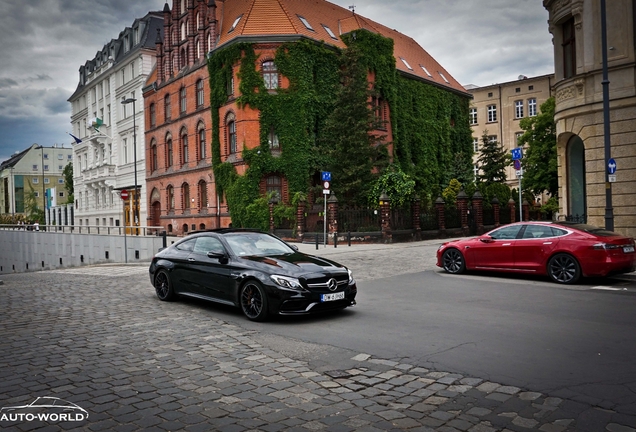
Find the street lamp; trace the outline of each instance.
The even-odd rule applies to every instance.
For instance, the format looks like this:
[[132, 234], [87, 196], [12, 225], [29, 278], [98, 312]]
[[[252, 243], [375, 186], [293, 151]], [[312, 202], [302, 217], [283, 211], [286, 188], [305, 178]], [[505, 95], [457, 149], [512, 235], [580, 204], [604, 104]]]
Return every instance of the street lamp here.
[[[136, 132], [136, 113], [135, 106], [136, 98], [122, 98], [121, 104], [126, 105], [132, 103], [133, 109], [133, 147], [134, 169], [134, 184], [133, 207], [133, 214], [134, 222], [135, 226], [138, 226], [139, 217], [138, 210], [139, 203], [138, 194], [137, 171], [137, 155]], [[138, 229], [136, 233], [138, 236]]]
[[44, 175], [45, 177], [44, 168], [44, 147], [40, 145], [39, 145], [35, 148], [41, 150], [42, 173], [42, 187], [43, 207], [43, 214], [45, 214], [46, 210], [46, 195], [45, 190]]

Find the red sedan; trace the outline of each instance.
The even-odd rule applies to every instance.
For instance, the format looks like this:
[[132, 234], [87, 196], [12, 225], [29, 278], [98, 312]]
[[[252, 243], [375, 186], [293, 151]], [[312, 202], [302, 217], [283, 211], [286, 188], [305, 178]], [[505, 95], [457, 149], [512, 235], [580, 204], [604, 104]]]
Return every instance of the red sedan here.
[[599, 276], [636, 271], [636, 256], [634, 239], [592, 225], [564, 222], [521, 222], [503, 226], [478, 237], [451, 241], [441, 245], [437, 252], [437, 265], [449, 273], [458, 274], [466, 270], [482, 270], [547, 275], [557, 283], [572, 284], [577, 282], [581, 276]]

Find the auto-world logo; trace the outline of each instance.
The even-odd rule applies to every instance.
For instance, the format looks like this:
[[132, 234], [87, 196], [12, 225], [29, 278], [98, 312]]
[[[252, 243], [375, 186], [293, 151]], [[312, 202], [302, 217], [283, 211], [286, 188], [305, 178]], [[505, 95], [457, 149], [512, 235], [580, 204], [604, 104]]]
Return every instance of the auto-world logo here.
[[59, 422], [79, 422], [87, 419], [90, 416], [86, 410], [71, 402], [55, 397], [38, 397], [28, 405], [0, 407], [0, 421], [5, 422], [27, 422], [38, 421], [58, 423]]

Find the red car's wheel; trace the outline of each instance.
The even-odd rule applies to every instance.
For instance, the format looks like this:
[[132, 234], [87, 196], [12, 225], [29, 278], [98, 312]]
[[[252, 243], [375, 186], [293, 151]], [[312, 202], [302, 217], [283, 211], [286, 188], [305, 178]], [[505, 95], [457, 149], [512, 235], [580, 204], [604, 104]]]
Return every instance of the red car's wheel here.
[[547, 267], [547, 273], [554, 282], [565, 284], [573, 284], [577, 282], [581, 275], [580, 265], [574, 257], [568, 254], [562, 253], [553, 256], [549, 261]]
[[465, 271], [465, 261], [463, 256], [460, 251], [454, 248], [450, 248], [443, 252], [442, 258], [442, 262], [444, 270], [449, 273], [454, 274], [459, 274]]

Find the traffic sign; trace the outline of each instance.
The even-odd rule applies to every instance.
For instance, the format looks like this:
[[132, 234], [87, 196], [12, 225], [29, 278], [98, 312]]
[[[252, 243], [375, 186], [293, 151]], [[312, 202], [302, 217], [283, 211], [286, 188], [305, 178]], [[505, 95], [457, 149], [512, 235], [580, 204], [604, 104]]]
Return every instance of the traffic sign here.
[[514, 167], [516, 171], [517, 169], [517, 171], [521, 169], [521, 161], [517, 159], [513, 161], [514, 163]]
[[321, 172], [321, 181], [331, 181], [331, 172], [328, 172], [325, 171]]
[[518, 160], [522, 159], [523, 155], [522, 148], [520, 147], [518, 147], [511, 150], [513, 160]]
[[123, 189], [120, 193], [120, 197], [124, 200], [128, 199], [129, 195], [128, 191], [125, 189]]
[[516, 170], [516, 174], [517, 178], [522, 178], [523, 176], [523, 170], [519, 169], [521, 170]]
[[616, 173], [617, 167], [616, 161], [612, 158], [610, 158], [608, 162], [607, 168], [608, 170], [608, 174], [612, 175]]
[[328, 181], [324, 181], [323, 184], [323, 188], [325, 189], [329, 189], [330, 187], [330, 182]]

